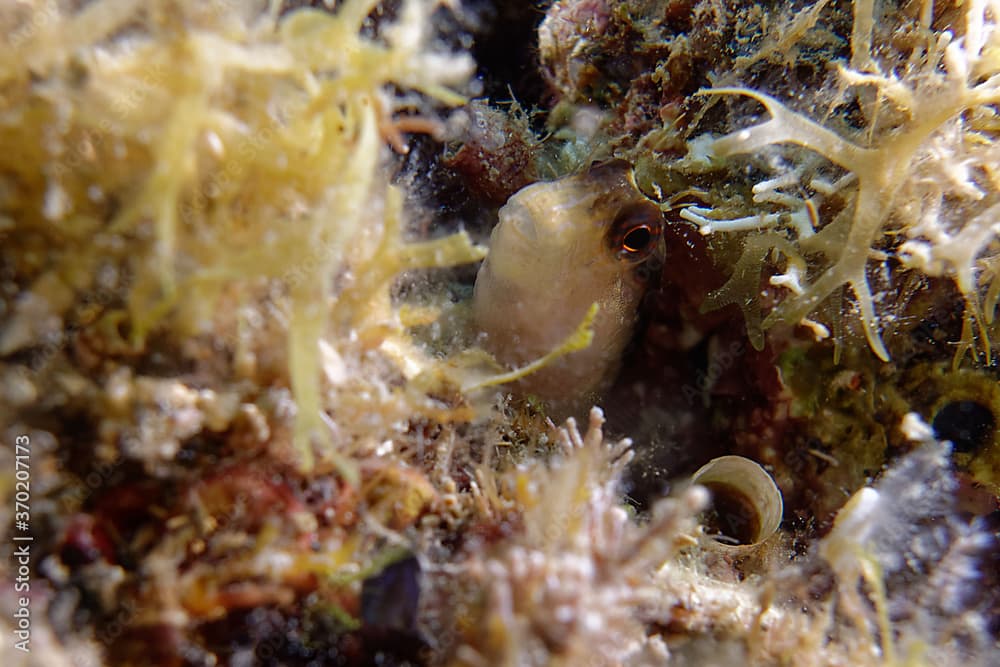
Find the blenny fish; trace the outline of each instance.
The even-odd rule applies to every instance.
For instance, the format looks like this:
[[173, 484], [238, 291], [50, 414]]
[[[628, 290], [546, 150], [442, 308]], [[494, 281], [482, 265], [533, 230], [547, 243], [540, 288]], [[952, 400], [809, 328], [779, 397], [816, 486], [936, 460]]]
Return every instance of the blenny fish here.
[[499, 221], [491, 235], [490, 253], [479, 270], [475, 284], [473, 310], [475, 323], [484, 334], [484, 346], [502, 363], [515, 367], [536, 360], [554, 349], [577, 329], [594, 303], [599, 307], [593, 325], [594, 338], [588, 348], [567, 354], [518, 381], [515, 390], [538, 397], [548, 403], [554, 414], [570, 413], [593, 402], [613, 379], [634, 329], [638, 308], [647, 284], [644, 267], [657, 253], [664, 223], [660, 208], [638, 188], [631, 166], [623, 160], [614, 160], [593, 165], [581, 173], [550, 182], [538, 182], [515, 193], [499, 211]]

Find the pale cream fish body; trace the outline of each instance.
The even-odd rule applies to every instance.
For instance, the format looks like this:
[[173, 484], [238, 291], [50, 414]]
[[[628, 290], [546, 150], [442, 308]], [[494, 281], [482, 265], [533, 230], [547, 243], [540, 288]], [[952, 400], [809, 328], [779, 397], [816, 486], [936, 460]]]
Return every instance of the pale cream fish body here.
[[475, 323], [485, 335], [484, 345], [501, 362], [515, 368], [550, 353], [580, 325], [592, 304], [598, 304], [592, 345], [562, 357], [518, 382], [515, 389], [544, 399], [557, 410], [575, 410], [594, 400], [615, 374], [634, 329], [638, 306], [646, 287], [637, 270], [656, 250], [663, 223], [659, 208], [637, 188], [631, 168], [621, 160], [598, 165], [581, 174], [528, 186], [512, 196], [500, 211], [499, 221], [492, 234], [490, 251], [477, 276], [473, 303]]

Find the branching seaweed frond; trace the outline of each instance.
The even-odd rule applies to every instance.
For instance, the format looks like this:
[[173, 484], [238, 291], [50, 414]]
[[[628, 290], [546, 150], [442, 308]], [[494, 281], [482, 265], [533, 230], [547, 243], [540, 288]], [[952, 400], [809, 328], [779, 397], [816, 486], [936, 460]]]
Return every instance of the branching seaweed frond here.
[[[968, 315], [988, 362], [991, 350], [985, 325], [994, 315], [984, 311], [977, 278], [984, 256], [995, 250], [1000, 229], [1000, 199], [995, 176], [998, 139], [996, 124], [984, 121], [995, 116], [1000, 96], [1000, 25], [1000, 3], [983, 1], [967, 4], [964, 36], [940, 33], [920, 63], [909, 62], [898, 74], [872, 44], [872, 2], [865, 0], [855, 4], [851, 68], [840, 67], [846, 87], [873, 89], [905, 114], [895, 126], [877, 134], [864, 146], [788, 108], [784, 103], [760, 91], [734, 87], [701, 91], [707, 95], [737, 95], [750, 97], [765, 107], [769, 120], [713, 140], [707, 150], [709, 160], [715, 161], [777, 145], [793, 145], [815, 152], [851, 174], [855, 181], [846, 233], [839, 248], [829, 243], [818, 244], [828, 263], [784, 299], [761, 322], [765, 329], [779, 322], [798, 323], [842, 286], [849, 286], [855, 296], [867, 342], [878, 357], [888, 361], [889, 354], [882, 340], [878, 303], [882, 296], [873, 294], [867, 274], [873, 255], [890, 234], [905, 239], [897, 255], [904, 265], [932, 275], [950, 275], [963, 296]], [[805, 242], [815, 227], [792, 216], [767, 213], [717, 220], [706, 207], [684, 213], [706, 233], [754, 228], [787, 228], [796, 244], [816, 248], [816, 241]], [[995, 304], [995, 299], [987, 298], [984, 305]], [[765, 256], [756, 248], [753, 257]]]

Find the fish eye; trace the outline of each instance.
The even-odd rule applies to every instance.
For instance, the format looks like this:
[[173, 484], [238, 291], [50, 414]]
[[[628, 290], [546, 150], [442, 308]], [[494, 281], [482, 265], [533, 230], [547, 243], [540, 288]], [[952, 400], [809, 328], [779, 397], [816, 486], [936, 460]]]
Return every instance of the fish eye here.
[[608, 240], [611, 248], [618, 258], [634, 262], [647, 259], [652, 253], [662, 229], [663, 221], [659, 209], [649, 201], [626, 206], [615, 219], [610, 228]]
[[633, 253], [640, 252], [647, 248], [653, 240], [653, 233], [649, 226], [644, 224], [634, 227], [625, 234], [622, 241], [622, 250], [628, 253]]

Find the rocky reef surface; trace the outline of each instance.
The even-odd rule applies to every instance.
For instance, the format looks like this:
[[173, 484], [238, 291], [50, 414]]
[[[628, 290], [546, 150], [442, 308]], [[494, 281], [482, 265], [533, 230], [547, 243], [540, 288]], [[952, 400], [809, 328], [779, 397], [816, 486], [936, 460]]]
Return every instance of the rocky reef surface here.
[[[845, 0], [760, 4], [706, 0], [423, 1], [18, 0], [0, 10], [0, 386], [3, 665], [884, 665], [996, 664], [1000, 659], [1000, 396], [996, 351], [1000, 294], [1000, 3]], [[662, 215], [624, 351], [595, 407], [562, 412], [522, 389], [533, 372], [577, 359], [595, 343], [594, 309], [551, 351], [514, 369], [497, 361], [471, 313], [476, 272], [501, 206], [525, 186], [578, 174], [609, 161], [631, 165], [634, 184]], [[757, 461], [781, 493], [779, 528], [761, 529], [776, 505], [687, 480], [721, 454]], [[572, 293], [575, 279], [530, 287], [547, 298]]]

